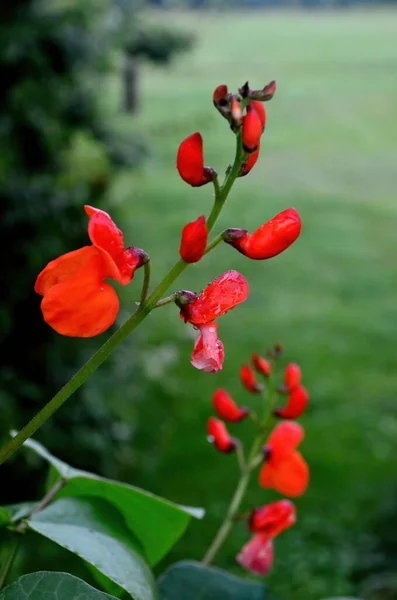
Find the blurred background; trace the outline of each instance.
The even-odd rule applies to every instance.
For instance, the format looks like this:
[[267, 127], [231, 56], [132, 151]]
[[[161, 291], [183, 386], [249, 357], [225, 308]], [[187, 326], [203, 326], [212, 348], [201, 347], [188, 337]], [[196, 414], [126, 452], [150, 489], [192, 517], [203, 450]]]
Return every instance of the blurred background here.
[[[224, 82], [234, 91], [247, 80], [257, 89], [275, 78], [279, 86], [275, 98], [267, 104], [268, 120], [260, 160], [250, 175], [236, 183], [217, 229], [231, 226], [252, 229], [290, 205], [301, 213], [304, 231], [293, 248], [269, 262], [251, 262], [225, 245], [183, 275], [176, 286], [198, 291], [222, 272], [233, 267], [250, 279], [250, 299], [218, 323], [226, 351], [224, 370], [213, 377], [194, 370], [188, 362], [194, 337], [172, 305], [152, 313], [145, 323], [37, 435], [50, 450], [73, 465], [140, 486], [179, 503], [204, 506], [208, 512], [204, 522], [194, 524], [157, 571], [182, 558], [200, 559], [212, 538], [228, 504], [238, 474], [234, 456], [218, 455], [206, 441], [205, 428], [214, 389], [226, 386], [243, 405], [251, 402], [239, 384], [238, 369], [251, 355], [283, 342], [286, 360], [300, 362], [311, 397], [310, 408], [302, 420], [307, 432], [302, 450], [312, 468], [309, 492], [297, 501], [298, 524], [276, 540], [276, 565], [267, 581], [275, 600], [314, 600], [351, 594], [369, 600], [397, 599], [397, 353], [397, 273], [395, 253], [397, 134], [397, 3], [296, 0], [152, 0], [21, 0], [1, 3], [0, 70], [2, 84], [0, 108], [1, 284], [0, 429], [3, 442], [11, 427], [20, 428], [109, 336], [80, 340], [59, 337], [43, 322], [33, 287], [36, 275], [50, 259], [87, 243], [85, 202], [109, 211], [125, 233], [126, 243], [142, 247], [151, 255], [155, 284], [176, 260], [182, 225], [211, 210], [211, 188], [190, 189], [176, 174], [175, 157], [180, 140], [199, 129], [204, 138], [205, 162], [222, 174], [234, 156], [234, 137], [212, 105], [212, 90]], [[1, 504], [41, 497], [45, 473], [42, 462], [24, 451], [2, 470]], [[48, 542], [32, 539], [16, 568], [26, 571], [61, 568], [77, 574], [77, 562]], [[244, 526], [239, 524], [215, 563], [242, 574], [233, 557], [248, 537]], [[142, 282], [140, 271], [128, 288], [118, 290], [123, 298], [119, 324], [134, 310]], [[247, 504], [261, 504], [278, 496], [261, 490], [253, 480]], [[241, 424], [232, 430], [249, 444], [250, 424]]]

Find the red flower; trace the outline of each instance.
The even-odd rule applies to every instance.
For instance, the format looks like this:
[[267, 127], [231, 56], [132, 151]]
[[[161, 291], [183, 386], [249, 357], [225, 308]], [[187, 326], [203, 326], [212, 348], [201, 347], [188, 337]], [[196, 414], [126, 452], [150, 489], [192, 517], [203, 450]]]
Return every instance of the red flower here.
[[255, 165], [258, 159], [260, 151], [260, 143], [258, 143], [257, 149], [249, 155], [247, 160], [240, 166], [239, 177], [247, 175], [252, 169]]
[[249, 290], [248, 283], [242, 275], [235, 271], [227, 271], [207, 286], [200, 295], [191, 302], [181, 308], [181, 318], [192, 324], [200, 330], [200, 334], [195, 344], [191, 362], [197, 368], [206, 372], [215, 372], [222, 369], [224, 354], [222, 342], [217, 338], [217, 325], [214, 320], [247, 299]]
[[240, 370], [240, 378], [243, 385], [249, 392], [254, 393], [258, 393], [262, 391], [262, 386], [257, 382], [255, 374], [251, 368], [248, 364], [243, 364]]
[[236, 558], [237, 562], [247, 570], [257, 575], [266, 575], [271, 569], [273, 562], [273, 541], [267, 534], [259, 533], [252, 537], [246, 545], [242, 549], [240, 553]]
[[255, 533], [261, 532], [266, 534], [270, 537], [275, 537], [281, 533], [282, 531], [291, 526], [296, 522], [296, 517], [294, 504], [288, 500], [282, 500], [257, 508], [253, 509], [249, 523], [249, 530]]
[[119, 301], [115, 290], [103, 280], [111, 278], [124, 285], [130, 283], [136, 269], [146, 261], [148, 257], [142, 250], [132, 247], [124, 249], [123, 235], [107, 213], [87, 205], [85, 209], [90, 219], [88, 230], [92, 245], [65, 254], [50, 262], [38, 276], [35, 285], [35, 291], [44, 297], [41, 304], [44, 320], [60, 334], [75, 337], [91, 337], [102, 333], [114, 323], [119, 309]]
[[294, 524], [296, 520], [295, 509], [293, 504], [287, 500], [275, 502], [260, 508], [256, 508], [252, 513], [249, 525], [250, 530], [255, 534], [247, 544], [243, 548], [241, 552], [237, 557], [237, 561], [249, 571], [259, 575], [264, 575], [268, 573], [272, 567], [273, 557], [273, 539], [284, 530]]
[[272, 372], [272, 368], [270, 362], [257, 354], [258, 353], [254, 353], [253, 355], [252, 353], [252, 362], [256, 370], [260, 373], [266, 377], [270, 377]]
[[183, 228], [182, 233], [180, 249], [180, 257], [187, 263], [194, 263], [199, 261], [204, 254], [207, 242], [208, 234], [206, 223], [205, 216], [201, 216], [196, 221], [189, 223]]
[[291, 208], [279, 214], [261, 226], [252, 234], [248, 234], [244, 237], [228, 242], [241, 253], [251, 259], [258, 260], [269, 259], [279, 254], [288, 248], [299, 236], [301, 229], [301, 221], [299, 215], [295, 209]]
[[197, 132], [186, 138], [180, 145], [177, 154], [177, 169], [182, 179], [193, 187], [198, 187], [212, 181], [214, 173], [213, 169], [209, 167], [204, 167], [203, 146], [202, 138], [200, 133]]
[[243, 120], [242, 131], [242, 137], [243, 147], [246, 152], [254, 152], [257, 148], [260, 142], [260, 138], [262, 134], [262, 126], [261, 119], [256, 110], [249, 104], [247, 108], [247, 113]]
[[220, 85], [216, 87], [213, 93], [213, 101], [215, 105], [226, 103], [228, 100], [228, 87], [225, 85]]
[[301, 369], [296, 363], [290, 363], [286, 365], [284, 372], [284, 382], [289, 391], [298, 386], [301, 382]]
[[309, 399], [309, 395], [306, 389], [303, 386], [299, 385], [292, 389], [287, 401], [285, 408], [279, 408], [274, 411], [274, 415], [281, 418], [291, 419], [295, 419], [299, 417], [305, 410], [307, 406]]
[[260, 471], [259, 480], [260, 485], [265, 488], [274, 488], [279, 492], [288, 496], [299, 496], [303, 494], [307, 487], [309, 480], [309, 468], [302, 456], [296, 449], [303, 439], [304, 435], [304, 431], [302, 427], [296, 423], [290, 421], [286, 421], [276, 426], [270, 436], [265, 447], [266, 455], [265, 463]]
[[217, 450], [223, 453], [228, 453], [232, 452], [235, 448], [235, 443], [233, 439], [228, 432], [226, 427], [224, 423], [215, 417], [211, 417], [208, 419], [207, 426], [208, 438], [210, 442], [212, 442]]
[[262, 102], [258, 100], [251, 100], [250, 105], [257, 113], [258, 116], [261, 123], [262, 128], [262, 132], [264, 131], [266, 123], [266, 111], [264, 106]]
[[213, 398], [213, 405], [215, 410], [220, 417], [225, 420], [231, 422], [238, 422], [242, 420], [248, 416], [249, 412], [249, 408], [241, 408], [237, 406], [237, 405], [227, 391], [223, 389], [219, 389], [214, 392]]

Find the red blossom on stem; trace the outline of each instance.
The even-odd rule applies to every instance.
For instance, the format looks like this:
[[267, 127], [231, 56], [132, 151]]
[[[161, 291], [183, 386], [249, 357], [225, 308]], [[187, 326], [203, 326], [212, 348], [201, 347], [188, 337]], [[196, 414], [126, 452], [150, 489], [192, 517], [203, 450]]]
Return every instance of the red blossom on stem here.
[[260, 138], [262, 134], [263, 129], [262, 128], [261, 118], [256, 110], [249, 104], [247, 108], [247, 113], [243, 120], [242, 131], [242, 137], [243, 147], [245, 151], [250, 153], [256, 150], [260, 142]]
[[251, 100], [250, 105], [256, 112], [258, 116], [261, 123], [262, 128], [262, 132], [264, 131], [266, 124], [266, 110], [262, 102], [258, 100]]
[[195, 326], [200, 332], [195, 344], [191, 362], [197, 368], [206, 372], [216, 372], [222, 369], [224, 356], [223, 344], [217, 336], [217, 325], [214, 320], [247, 299], [249, 290], [248, 283], [244, 277], [236, 271], [231, 270], [226, 272], [208, 285], [199, 296], [195, 298], [189, 303], [181, 307], [181, 318]]
[[249, 155], [247, 160], [242, 164], [240, 168], [239, 175], [241, 177], [247, 175], [252, 169], [255, 165], [258, 159], [260, 152], [260, 143], [258, 143], [257, 149]]
[[301, 369], [296, 363], [290, 363], [285, 366], [284, 372], [284, 382], [287, 389], [291, 390], [298, 386], [301, 382]]
[[52, 261], [38, 275], [35, 285], [35, 291], [44, 297], [41, 304], [44, 320], [60, 334], [75, 337], [91, 337], [102, 333], [114, 323], [119, 310], [119, 300], [114, 288], [104, 281], [111, 278], [124, 285], [130, 283], [136, 269], [143, 265], [149, 258], [142, 250], [132, 247], [124, 249], [123, 235], [107, 213], [87, 205], [85, 209], [90, 219], [88, 231], [92, 245], [67, 253]]
[[265, 488], [273, 488], [281, 493], [291, 497], [302, 495], [306, 490], [309, 480], [309, 469], [307, 464], [300, 453], [296, 448], [300, 444], [304, 437], [304, 429], [297, 423], [290, 421], [286, 421], [276, 426], [270, 435], [264, 449], [266, 455], [265, 462], [260, 472], [259, 479], [260, 485]]
[[236, 558], [237, 562], [243, 567], [254, 574], [262, 576], [267, 574], [271, 569], [273, 562], [273, 540], [266, 534], [259, 533], [254, 535], [242, 549]]
[[213, 405], [215, 410], [220, 417], [225, 420], [231, 422], [238, 422], [242, 420], [247, 417], [249, 413], [249, 409], [244, 407], [240, 408], [231, 397], [225, 389], [219, 389], [215, 391], [213, 398]]
[[240, 370], [240, 379], [243, 385], [249, 392], [253, 393], [257, 393], [261, 392], [262, 386], [258, 383], [254, 372], [248, 364], [243, 364]]
[[188, 137], [180, 144], [177, 155], [177, 169], [182, 179], [193, 187], [198, 187], [206, 184], [213, 180], [215, 173], [213, 169], [209, 167], [204, 167], [203, 144], [201, 133], [197, 132]]
[[288, 397], [287, 402], [284, 408], [278, 408], [274, 411], [274, 415], [281, 418], [288, 419], [295, 419], [302, 415], [306, 408], [309, 400], [309, 395], [306, 389], [303, 386], [299, 385], [292, 389]]
[[261, 226], [253, 233], [232, 241], [224, 240], [243, 254], [252, 260], [262, 260], [271, 258], [279, 254], [288, 248], [299, 236], [301, 229], [301, 221], [299, 215], [295, 209], [291, 208], [279, 214]]
[[201, 216], [196, 221], [189, 223], [183, 228], [182, 232], [180, 248], [180, 257], [187, 263], [194, 263], [199, 261], [204, 254], [207, 242], [208, 233], [205, 216]]
[[252, 362], [256, 370], [264, 376], [266, 377], [270, 377], [272, 373], [272, 367], [270, 362], [256, 353], [253, 353], [251, 359], [252, 357]]
[[228, 432], [225, 424], [220, 420], [214, 417], [209, 417], [207, 424], [207, 428], [208, 438], [210, 442], [214, 444], [215, 448], [220, 452], [224, 453], [228, 453], [232, 452], [235, 448], [235, 442]]

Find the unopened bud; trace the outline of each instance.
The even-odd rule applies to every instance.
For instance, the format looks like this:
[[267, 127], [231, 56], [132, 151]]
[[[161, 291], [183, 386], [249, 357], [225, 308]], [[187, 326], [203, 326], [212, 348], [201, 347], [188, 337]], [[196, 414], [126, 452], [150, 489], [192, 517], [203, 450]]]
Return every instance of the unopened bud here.
[[213, 101], [214, 105], [223, 117], [230, 121], [231, 113], [230, 104], [230, 100], [231, 96], [228, 92], [228, 89], [226, 85], [220, 85], [213, 91]]
[[258, 90], [249, 90], [247, 94], [249, 98], [256, 100], [267, 101], [272, 99], [276, 91], [276, 81], [273, 80], [262, 89]]

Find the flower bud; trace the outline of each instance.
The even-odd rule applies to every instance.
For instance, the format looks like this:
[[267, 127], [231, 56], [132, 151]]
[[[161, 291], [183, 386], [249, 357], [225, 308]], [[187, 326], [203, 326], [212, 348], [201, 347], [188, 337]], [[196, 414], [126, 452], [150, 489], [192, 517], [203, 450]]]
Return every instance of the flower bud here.
[[286, 365], [284, 372], [284, 382], [286, 387], [291, 390], [298, 386], [301, 382], [301, 369], [296, 363], [290, 363]]
[[243, 120], [242, 131], [242, 139], [244, 151], [249, 153], [254, 152], [257, 148], [260, 142], [260, 138], [262, 133], [262, 126], [260, 118], [258, 114], [254, 108], [249, 105], [247, 108], [247, 113]]
[[256, 353], [255, 353], [253, 354], [252, 355], [252, 362], [256, 370], [260, 373], [266, 377], [270, 377], [272, 373], [272, 368], [270, 362]]
[[260, 90], [249, 90], [248, 95], [250, 98], [261, 101], [268, 101], [272, 99], [276, 91], [276, 81], [273, 80], [262, 89]]
[[260, 144], [259, 142], [257, 149], [249, 155], [247, 160], [241, 165], [238, 176], [241, 177], [247, 175], [252, 169], [255, 165], [258, 159], [260, 151]]
[[240, 409], [225, 389], [219, 389], [215, 391], [213, 398], [213, 405], [215, 410], [220, 417], [225, 420], [231, 422], [238, 422], [242, 420], [247, 417], [249, 413], [249, 409], [244, 407]]
[[251, 368], [248, 364], [243, 364], [240, 370], [240, 378], [243, 385], [249, 392], [254, 393], [260, 393], [264, 387], [259, 383], [257, 382], [255, 374]]
[[213, 91], [213, 101], [214, 105], [223, 117], [229, 120], [231, 115], [230, 99], [231, 95], [228, 92], [228, 87], [225, 85], [220, 85]]
[[228, 453], [232, 452], [235, 448], [235, 442], [228, 432], [226, 427], [224, 423], [215, 417], [211, 417], [208, 419], [207, 426], [208, 440], [213, 443], [216, 449], [220, 452], [224, 453]]
[[263, 103], [257, 100], [251, 100], [250, 105], [256, 112], [258, 116], [261, 123], [262, 128], [262, 132], [264, 131], [266, 123], [266, 111], [264, 106]]
[[182, 141], [179, 147], [177, 155], [177, 169], [182, 179], [193, 187], [199, 187], [208, 183], [214, 179], [216, 172], [210, 167], [204, 167], [203, 144], [201, 133], [197, 132]]
[[260, 532], [265, 533], [270, 537], [275, 537], [281, 533], [282, 531], [291, 526], [296, 522], [295, 506], [290, 500], [283, 500], [277, 501], [261, 507], [253, 508], [249, 522], [249, 530], [254, 533]]
[[309, 395], [306, 389], [303, 386], [299, 385], [293, 388], [287, 400], [286, 406], [283, 408], [279, 408], [275, 409], [274, 414], [277, 417], [285, 419], [296, 419], [300, 417], [306, 409], [309, 399]]
[[206, 223], [205, 216], [201, 216], [196, 221], [189, 223], [183, 227], [180, 248], [180, 255], [183, 261], [187, 263], [194, 263], [199, 261], [204, 254], [207, 242], [208, 234]]

